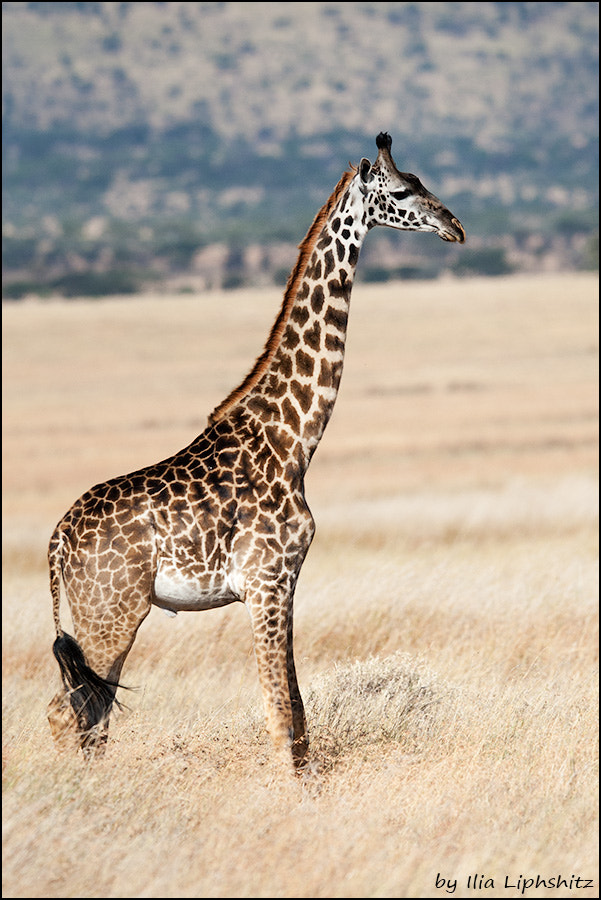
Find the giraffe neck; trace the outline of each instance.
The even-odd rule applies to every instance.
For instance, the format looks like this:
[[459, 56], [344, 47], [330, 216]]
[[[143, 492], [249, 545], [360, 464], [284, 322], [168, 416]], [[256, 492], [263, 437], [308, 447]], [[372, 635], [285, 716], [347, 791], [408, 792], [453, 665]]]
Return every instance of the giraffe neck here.
[[289, 281], [282, 308], [264, 352], [247, 378], [213, 414], [211, 421], [215, 422], [229, 414], [243, 411], [262, 423], [269, 441], [283, 457], [296, 459], [301, 469], [306, 469], [333, 411], [342, 373], [350, 298], [359, 251], [368, 229], [364, 222], [362, 198], [352, 173], [345, 173], [329, 201], [320, 212], [301, 247], [299, 259]]

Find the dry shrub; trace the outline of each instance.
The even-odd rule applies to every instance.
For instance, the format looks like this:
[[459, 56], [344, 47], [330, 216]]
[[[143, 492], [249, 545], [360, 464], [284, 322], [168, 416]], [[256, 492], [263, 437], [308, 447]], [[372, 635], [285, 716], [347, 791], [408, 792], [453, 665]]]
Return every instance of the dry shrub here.
[[422, 752], [429, 744], [441, 718], [441, 706], [450, 700], [451, 694], [424, 665], [408, 654], [398, 652], [385, 658], [373, 657], [351, 663], [334, 665], [333, 671], [314, 678], [306, 694], [306, 708], [310, 726], [313, 754], [329, 767], [341, 756], [368, 745], [385, 745], [390, 743], [407, 752]]

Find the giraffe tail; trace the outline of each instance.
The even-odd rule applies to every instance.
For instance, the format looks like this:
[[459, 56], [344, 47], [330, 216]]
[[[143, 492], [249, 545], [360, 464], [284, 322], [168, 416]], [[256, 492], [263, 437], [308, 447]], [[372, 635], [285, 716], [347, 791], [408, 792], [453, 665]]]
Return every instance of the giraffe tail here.
[[102, 677], [88, 665], [82, 648], [74, 638], [63, 630], [60, 621], [60, 602], [62, 571], [63, 534], [59, 525], [53, 534], [49, 544], [48, 557], [50, 576], [50, 584], [53, 606], [53, 617], [57, 636], [53, 645], [53, 653], [58, 663], [63, 684], [76, 717], [79, 730], [84, 735], [82, 747], [93, 742], [98, 726], [103, 726], [108, 720], [114, 703], [120, 710], [123, 706], [115, 697], [116, 689], [123, 686], [118, 683]]
[[83, 652], [77, 641], [70, 635], [64, 632], [54, 640], [53, 652], [59, 666], [64, 686], [68, 694], [70, 703], [77, 720], [79, 730], [84, 736], [83, 746], [94, 743], [94, 739], [98, 726], [102, 727], [107, 723], [114, 703], [120, 710], [123, 706], [115, 697], [116, 690], [120, 685], [98, 675], [87, 663]]
[[64, 633], [60, 621], [60, 603], [62, 568], [63, 538], [63, 533], [58, 525], [51, 537], [48, 550], [48, 559], [50, 579], [50, 589], [52, 598], [53, 610], [53, 617], [57, 638], [60, 638]]

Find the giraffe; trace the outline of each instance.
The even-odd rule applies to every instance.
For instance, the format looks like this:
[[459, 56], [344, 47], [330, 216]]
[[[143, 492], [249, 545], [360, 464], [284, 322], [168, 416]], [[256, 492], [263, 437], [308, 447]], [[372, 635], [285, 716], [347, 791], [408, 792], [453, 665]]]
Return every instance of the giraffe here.
[[[154, 604], [169, 613], [217, 608], [237, 601], [244, 603], [250, 618], [266, 723], [275, 756], [290, 772], [301, 772], [308, 762], [307, 725], [293, 657], [293, 599], [299, 573], [316, 529], [304, 493], [304, 476], [332, 413], [342, 373], [351, 289], [362, 243], [368, 231], [379, 224], [403, 231], [433, 232], [446, 241], [464, 243], [464, 227], [414, 175], [400, 172], [392, 159], [390, 135], [381, 132], [376, 139], [378, 154], [373, 166], [367, 158], [345, 172], [310, 227], [286, 286], [283, 301], [264, 348], [248, 375], [211, 413], [206, 429], [186, 448], [158, 463], [94, 486], [73, 504], [52, 533], [48, 553], [56, 639], [53, 648], [62, 679], [60, 690], [49, 703], [48, 718], [57, 745], [81, 748], [88, 759], [104, 752], [110, 717], [123, 666], [140, 626]], [[63, 631], [59, 611], [62, 582], [70, 606], [75, 638]]]

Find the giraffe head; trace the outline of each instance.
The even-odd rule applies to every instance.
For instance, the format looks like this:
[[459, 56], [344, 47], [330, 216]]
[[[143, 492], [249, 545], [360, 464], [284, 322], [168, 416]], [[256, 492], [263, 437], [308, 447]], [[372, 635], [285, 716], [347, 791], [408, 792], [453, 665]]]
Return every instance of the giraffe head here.
[[464, 243], [465, 232], [460, 222], [438, 199], [426, 189], [415, 175], [401, 172], [397, 168], [391, 155], [391, 136], [381, 132], [376, 139], [379, 154], [373, 165], [366, 158], [362, 159], [357, 171], [357, 180], [364, 199], [367, 227], [371, 228], [377, 225], [385, 225], [399, 230], [436, 232], [444, 241]]

